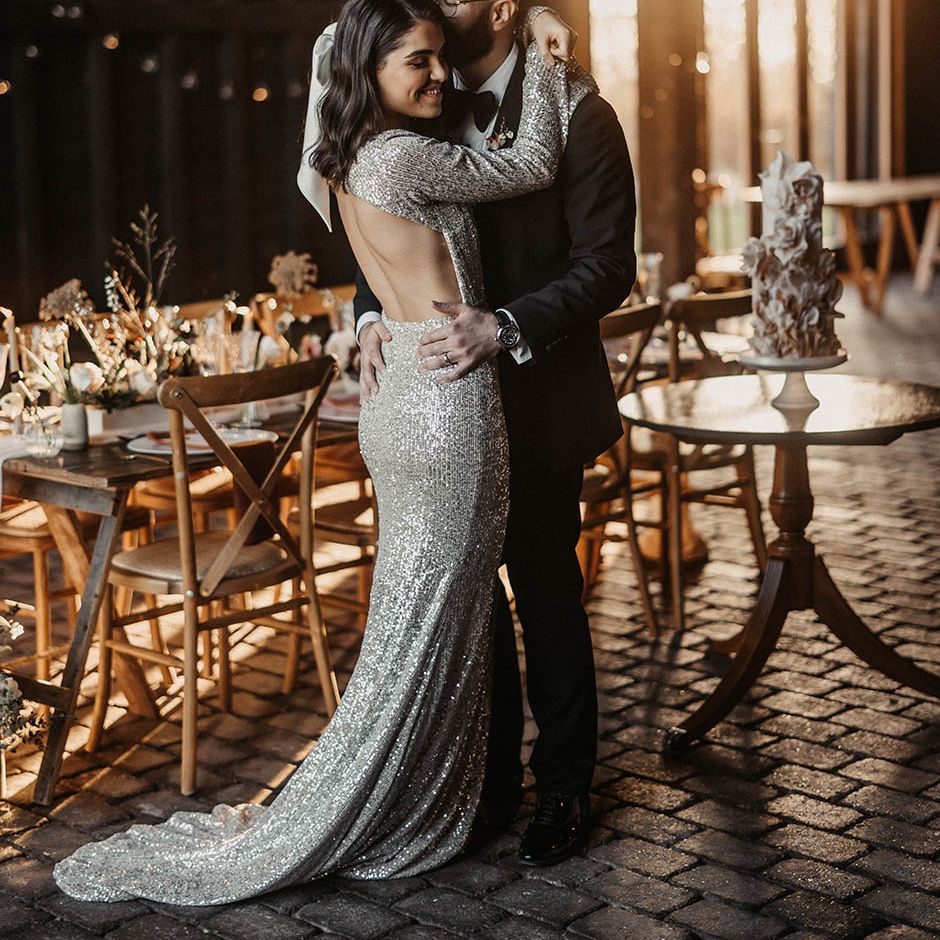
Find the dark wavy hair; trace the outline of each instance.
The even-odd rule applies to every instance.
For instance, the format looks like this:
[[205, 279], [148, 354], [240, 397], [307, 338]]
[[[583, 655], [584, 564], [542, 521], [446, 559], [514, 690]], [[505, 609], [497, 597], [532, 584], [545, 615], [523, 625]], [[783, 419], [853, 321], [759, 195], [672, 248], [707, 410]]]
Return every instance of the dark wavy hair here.
[[344, 186], [350, 168], [360, 147], [370, 137], [384, 129], [385, 121], [378, 88], [377, 70], [387, 56], [401, 46], [404, 37], [418, 21], [425, 20], [443, 24], [443, 14], [435, 0], [347, 0], [338, 18], [332, 54], [330, 82], [320, 104], [321, 139], [311, 156], [311, 164], [334, 188]]

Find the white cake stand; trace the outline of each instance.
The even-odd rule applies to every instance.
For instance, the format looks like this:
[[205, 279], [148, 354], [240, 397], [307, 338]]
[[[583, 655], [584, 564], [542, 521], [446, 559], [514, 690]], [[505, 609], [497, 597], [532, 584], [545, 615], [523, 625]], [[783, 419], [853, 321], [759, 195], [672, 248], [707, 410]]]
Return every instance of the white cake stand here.
[[740, 364], [747, 367], [769, 372], [785, 372], [786, 377], [782, 390], [772, 401], [773, 407], [783, 411], [808, 412], [818, 407], [819, 401], [811, 392], [805, 380], [805, 373], [809, 371], [819, 371], [833, 368], [847, 361], [849, 356], [843, 350], [836, 354], [828, 356], [806, 357], [779, 357], [751, 355], [746, 354], [739, 357]]

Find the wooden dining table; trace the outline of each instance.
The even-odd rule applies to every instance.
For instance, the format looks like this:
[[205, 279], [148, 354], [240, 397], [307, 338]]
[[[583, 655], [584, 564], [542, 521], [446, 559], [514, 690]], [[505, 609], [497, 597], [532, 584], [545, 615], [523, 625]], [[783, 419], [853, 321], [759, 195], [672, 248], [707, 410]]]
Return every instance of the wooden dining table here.
[[[846, 257], [848, 272], [844, 278], [856, 286], [865, 307], [877, 313], [882, 312], [893, 256], [896, 231], [899, 226], [914, 275], [915, 290], [926, 295], [931, 287], [935, 265], [940, 259], [940, 174], [880, 180], [827, 181], [824, 185], [824, 204], [838, 212], [844, 228]], [[856, 216], [859, 211], [875, 211], [879, 214], [880, 230], [875, 269], [866, 266]], [[929, 205], [924, 233], [919, 245], [910, 208], [911, 202], [927, 201]], [[744, 188], [742, 194], [745, 201], [755, 203], [762, 202], [760, 186]]]
[[[70, 725], [74, 719], [78, 695], [96, 623], [105, 594], [111, 558], [119, 546], [123, 519], [131, 491], [140, 483], [172, 475], [172, 457], [130, 453], [124, 440], [91, 444], [85, 451], [64, 451], [53, 457], [12, 457], [3, 464], [3, 495], [37, 501], [43, 505], [69, 583], [82, 598], [68, 650], [64, 670], [58, 683], [11, 672], [26, 699], [51, 708], [47, 739], [34, 793], [34, 801], [43, 805], [51, 802], [58, 780]], [[157, 712], [139, 662], [129, 657], [115, 656], [115, 674], [133, 712], [156, 718]], [[317, 448], [357, 441], [356, 424], [323, 420], [318, 423]], [[76, 515], [78, 511], [97, 514], [101, 519], [93, 546], [86, 545]], [[294, 422], [294, 414], [265, 422], [270, 430], [289, 432]], [[214, 466], [214, 458], [189, 457], [193, 471]]]
[[780, 532], [768, 548], [768, 561], [754, 609], [743, 630], [724, 646], [735, 655], [731, 667], [715, 688], [689, 717], [667, 732], [663, 749], [668, 753], [679, 753], [721, 721], [750, 689], [776, 645], [789, 611], [812, 610], [844, 645], [875, 670], [901, 684], [940, 698], [940, 677], [900, 656], [863, 622], [840, 591], [806, 532], [815, 512], [806, 451], [809, 445], [886, 445], [907, 433], [940, 427], [940, 388], [841, 374], [807, 375], [807, 382], [819, 406], [803, 411], [774, 407], [784, 376], [760, 374], [709, 378], [664, 386], [648, 386], [623, 398], [618, 405], [625, 420], [693, 444], [767, 444], [776, 448], [770, 511]]

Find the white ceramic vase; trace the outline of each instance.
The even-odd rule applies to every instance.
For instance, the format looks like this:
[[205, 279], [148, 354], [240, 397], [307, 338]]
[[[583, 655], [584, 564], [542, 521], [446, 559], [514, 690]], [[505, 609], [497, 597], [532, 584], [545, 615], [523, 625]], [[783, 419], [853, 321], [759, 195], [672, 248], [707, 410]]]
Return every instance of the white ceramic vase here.
[[86, 409], [84, 403], [67, 403], [62, 406], [60, 421], [63, 441], [62, 446], [64, 450], [74, 451], [86, 449], [88, 445], [88, 421]]

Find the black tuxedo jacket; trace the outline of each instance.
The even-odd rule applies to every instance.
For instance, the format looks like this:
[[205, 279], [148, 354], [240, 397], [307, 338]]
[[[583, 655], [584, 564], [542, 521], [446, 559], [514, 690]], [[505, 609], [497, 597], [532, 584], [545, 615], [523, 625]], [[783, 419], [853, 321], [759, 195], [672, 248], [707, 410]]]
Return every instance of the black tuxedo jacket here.
[[[623, 132], [611, 106], [597, 95], [588, 95], [572, 115], [565, 152], [556, 179], [548, 189], [495, 203], [480, 203], [475, 210], [480, 237], [486, 294], [492, 309], [507, 308], [517, 320], [534, 357], [520, 366], [506, 351], [497, 357], [512, 463], [583, 464], [610, 447], [623, 431], [599, 334], [598, 320], [619, 306], [631, 291], [636, 271], [634, 240], [636, 206], [634, 178]], [[495, 126], [496, 130], [517, 130], [521, 114], [524, 52], [507, 88]], [[357, 278], [356, 316], [382, 307], [360, 273]]]

